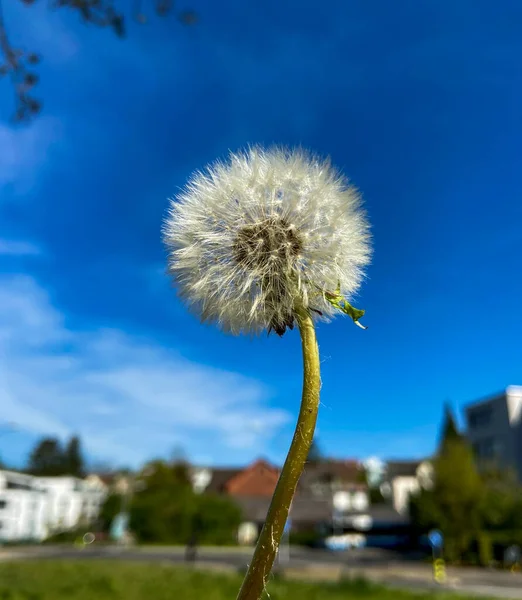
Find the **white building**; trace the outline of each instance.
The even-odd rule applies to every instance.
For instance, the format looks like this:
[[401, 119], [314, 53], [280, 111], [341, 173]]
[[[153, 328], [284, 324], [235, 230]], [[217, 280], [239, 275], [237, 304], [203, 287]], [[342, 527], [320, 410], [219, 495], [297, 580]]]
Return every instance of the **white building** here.
[[429, 489], [433, 484], [433, 468], [431, 464], [427, 459], [423, 461], [389, 461], [387, 464], [383, 482], [381, 485], [381, 491], [385, 497], [390, 499], [395, 510], [400, 514], [404, 515], [408, 513], [409, 503], [411, 496], [422, 489]]
[[38, 488], [34, 477], [13, 472], [5, 471], [0, 471], [0, 541], [8, 541], [27, 540], [32, 539], [41, 540], [45, 538], [47, 534], [46, 525], [47, 499], [44, 491]]
[[465, 409], [467, 429], [466, 434], [473, 448], [476, 457], [479, 462], [495, 462], [501, 466], [514, 468], [522, 482], [522, 386], [509, 386], [503, 392], [482, 400], [471, 403]]
[[98, 477], [90, 476], [83, 480], [75, 477], [38, 477], [10, 471], [0, 471], [0, 541], [23, 541], [28, 540], [41, 541], [53, 533], [74, 528], [82, 523], [92, 523], [97, 517], [107, 493], [106, 485]]

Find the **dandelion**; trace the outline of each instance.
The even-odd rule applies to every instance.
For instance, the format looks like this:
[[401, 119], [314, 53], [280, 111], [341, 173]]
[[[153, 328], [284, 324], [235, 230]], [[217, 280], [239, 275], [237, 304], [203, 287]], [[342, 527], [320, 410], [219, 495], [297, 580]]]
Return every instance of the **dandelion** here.
[[329, 321], [338, 311], [348, 314], [358, 326], [364, 311], [354, 308], [348, 301], [358, 289], [370, 257], [370, 234], [359, 193], [330, 163], [300, 150], [268, 149], [253, 147], [242, 153], [232, 154], [227, 162], [217, 162], [192, 177], [183, 191], [172, 202], [163, 230], [164, 241], [169, 251], [168, 270], [177, 286], [182, 300], [205, 322], [215, 323], [223, 330], [232, 334], [274, 332], [280, 336], [297, 325], [301, 333], [304, 368], [303, 398], [295, 434], [249, 569], [238, 597], [242, 600], [257, 600], [262, 594], [276, 554], [293, 496], [305, 463], [313, 436], [318, 409], [320, 384], [319, 361], [314, 322], [320, 320]]

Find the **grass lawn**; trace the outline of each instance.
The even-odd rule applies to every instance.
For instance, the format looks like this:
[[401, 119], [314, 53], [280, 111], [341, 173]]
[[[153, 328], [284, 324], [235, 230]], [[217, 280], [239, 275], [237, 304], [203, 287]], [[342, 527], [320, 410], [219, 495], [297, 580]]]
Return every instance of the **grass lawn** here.
[[[0, 563], [0, 600], [235, 600], [241, 580], [239, 576], [209, 573], [155, 564], [133, 563], [123, 563], [115, 561], [82, 561], [46, 561]], [[349, 599], [380, 600], [387, 598], [395, 600], [411, 600], [415, 598], [436, 597], [430, 594], [414, 595], [406, 592], [390, 591], [363, 581], [345, 582], [337, 584], [313, 584], [276, 580], [269, 584], [268, 591], [270, 600], [294, 599], [299, 600], [345, 600]], [[437, 594], [437, 599], [454, 597], [449, 595]]]

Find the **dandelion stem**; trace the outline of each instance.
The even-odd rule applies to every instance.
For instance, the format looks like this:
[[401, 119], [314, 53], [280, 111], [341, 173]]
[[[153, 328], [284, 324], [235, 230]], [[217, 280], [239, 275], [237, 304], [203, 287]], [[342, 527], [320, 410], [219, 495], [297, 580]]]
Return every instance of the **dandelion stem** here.
[[269, 508], [267, 516], [246, 575], [236, 600], [260, 600], [274, 562], [297, 485], [305, 465], [314, 434], [319, 406], [320, 383], [320, 370], [319, 355], [314, 324], [308, 310], [300, 307], [296, 311], [296, 318], [301, 335], [304, 372], [302, 399], [300, 410], [292, 442]]

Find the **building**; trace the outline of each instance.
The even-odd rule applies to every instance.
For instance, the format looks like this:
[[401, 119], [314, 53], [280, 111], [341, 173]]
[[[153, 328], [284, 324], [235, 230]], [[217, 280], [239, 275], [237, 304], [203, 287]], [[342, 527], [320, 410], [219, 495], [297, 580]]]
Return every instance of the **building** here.
[[43, 540], [47, 534], [46, 524], [48, 507], [46, 494], [36, 483], [35, 478], [28, 475], [7, 471], [0, 471], [0, 541]]
[[[358, 461], [326, 460], [307, 465], [301, 478], [290, 510], [289, 519], [293, 532], [316, 532], [324, 535], [367, 532], [400, 524], [405, 525], [408, 521], [388, 506], [370, 507], [368, 487], [364, 480], [364, 473]], [[193, 468], [193, 481], [199, 485], [199, 490], [226, 495], [233, 499], [242, 509], [244, 521], [239, 531], [249, 532], [248, 543], [254, 541], [264, 522], [279, 475], [279, 468], [264, 460], [258, 460], [243, 468]], [[204, 489], [200, 482], [206, 482]]]
[[410, 497], [422, 489], [429, 489], [433, 484], [433, 469], [429, 460], [423, 460], [411, 461], [406, 460], [402, 461], [388, 461], [386, 464], [381, 485], [381, 492], [385, 498], [389, 500], [395, 511], [401, 515], [408, 515]]
[[133, 482], [133, 476], [127, 473], [111, 472], [107, 472], [103, 473], [94, 473], [86, 477], [86, 481], [95, 482], [98, 487], [103, 487], [107, 494], [111, 494], [126, 495], [130, 494], [134, 485]]
[[90, 476], [85, 479], [70, 477], [39, 477], [5, 470], [0, 472], [0, 541], [42, 541], [56, 532], [75, 528], [83, 523], [95, 522], [107, 493], [105, 484], [98, 478]]
[[465, 407], [466, 435], [473, 448], [478, 463], [495, 463], [504, 467], [512, 467], [522, 482], [522, 386], [509, 386], [503, 392], [472, 403]]

